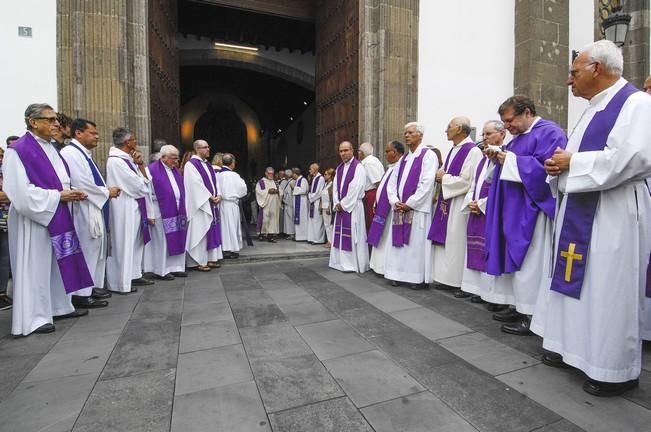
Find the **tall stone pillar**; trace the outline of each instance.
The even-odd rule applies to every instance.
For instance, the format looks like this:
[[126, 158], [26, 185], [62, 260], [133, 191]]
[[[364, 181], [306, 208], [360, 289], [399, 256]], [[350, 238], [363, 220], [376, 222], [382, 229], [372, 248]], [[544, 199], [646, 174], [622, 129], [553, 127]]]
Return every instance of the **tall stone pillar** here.
[[539, 115], [556, 122], [567, 129], [567, 114], [568, 92], [566, 84], [569, 53], [569, 0], [515, 0], [515, 59], [514, 88], [515, 94], [523, 94], [533, 99]]
[[103, 169], [111, 143], [111, 131], [118, 126], [126, 126], [134, 131], [147, 157], [150, 140], [147, 20], [148, 14], [148, 0], [116, 0], [108, 2], [65, 0], [57, 0], [57, 43], [58, 109], [73, 117], [82, 117], [96, 122], [101, 135], [99, 146], [93, 152], [99, 166]]
[[650, 16], [651, 12], [648, 0], [630, 0], [626, 2], [624, 11], [632, 16], [626, 43], [623, 49], [624, 65], [624, 77], [630, 82], [638, 88], [642, 88], [645, 80], [650, 75]]
[[359, 5], [360, 10], [359, 31], [359, 142], [369, 142], [374, 145], [376, 156], [383, 160], [383, 148], [385, 143], [391, 140], [402, 139], [404, 123], [417, 119], [418, 48], [418, 24], [419, 0], [360, 0]]

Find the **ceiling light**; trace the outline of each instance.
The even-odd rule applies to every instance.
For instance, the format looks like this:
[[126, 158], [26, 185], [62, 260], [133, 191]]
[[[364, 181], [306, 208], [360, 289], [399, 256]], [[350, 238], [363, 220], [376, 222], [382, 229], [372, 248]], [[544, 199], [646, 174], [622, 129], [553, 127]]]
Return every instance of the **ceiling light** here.
[[214, 42], [214, 46], [218, 48], [236, 50], [240, 50], [253, 52], [257, 52], [259, 48], [255, 47], [248, 46], [229, 44], [217, 42]]

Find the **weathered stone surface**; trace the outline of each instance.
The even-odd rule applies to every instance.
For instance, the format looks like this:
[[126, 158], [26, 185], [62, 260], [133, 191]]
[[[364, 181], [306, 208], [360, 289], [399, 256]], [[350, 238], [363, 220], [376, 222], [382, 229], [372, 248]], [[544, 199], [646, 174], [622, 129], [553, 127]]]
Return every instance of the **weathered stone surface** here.
[[321, 361], [371, 350], [376, 348], [369, 343], [344, 322], [339, 320], [334, 320], [313, 324], [309, 324], [298, 327], [296, 329]]
[[356, 409], [347, 397], [330, 400], [316, 403], [284, 411], [270, 415], [270, 419], [274, 432], [330, 431], [334, 432], [338, 431], [355, 432], [373, 432], [364, 418]]

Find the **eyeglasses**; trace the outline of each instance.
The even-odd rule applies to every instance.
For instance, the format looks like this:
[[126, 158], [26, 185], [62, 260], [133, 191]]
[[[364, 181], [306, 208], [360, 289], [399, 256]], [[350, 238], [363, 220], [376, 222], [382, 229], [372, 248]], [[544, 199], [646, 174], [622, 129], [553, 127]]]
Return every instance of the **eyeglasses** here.
[[587, 64], [583, 67], [578, 69], [571, 69], [568, 71], [568, 75], [569, 75], [573, 78], [575, 78], [576, 77], [578, 72], [582, 70], [584, 70], [593, 65], [597, 64], [599, 62], [592, 62]]
[[31, 119], [36, 120], [46, 120], [51, 124], [57, 123], [58, 121], [57, 117], [31, 117]]

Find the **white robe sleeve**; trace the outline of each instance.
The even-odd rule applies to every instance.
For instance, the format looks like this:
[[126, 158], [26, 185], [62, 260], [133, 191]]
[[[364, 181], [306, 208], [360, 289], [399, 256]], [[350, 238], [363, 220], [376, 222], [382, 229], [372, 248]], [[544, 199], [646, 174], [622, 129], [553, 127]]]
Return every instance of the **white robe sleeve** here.
[[98, 209], [102, 208], [109, 198], [109, 192], [106, 187], [96, 185], [88, 162], [79, 150], [67, 146], [62, 149], [60, 153], [67, 163], [70, 169], [71, 186], [88, 194], [88, 202]]
[[500, 180], [522, 183], [517, 164], [517, 156], [512, 152], [506, 152], [506, 156], [501, 172], [500, 176]]
[[453, 198], [465, 194], [471, 186], [473, 172], [482, 156], [481, 150], [475, 146], [474, 148], [470, 150], [463, 165], [459, 176], [454, 176], [447, 174], [444, 175], [441, 182], [443, 197], [447, 199]]
[[23, 164], [18, 155], [15, 151], [7, 150], [4, 157], [3, 168], [3, 190], [7, 195], [11, 202], [11, 206], [19, 213], [25, 217], [43, 226], [47, 226], [50, 222], [55, 213], [60, 201], [60, 192], [56, 190], [44, 189], [36, 186], [29, 181]]
[[186, 198], [186, 210], [188, 219], [191, 220], [197, 212], [202, 211], [212, 216], [212, 210], [210, 202], [211, 194], [205, 186], [202, 178], [194, 165], [188, 162], [185, 166], [183, 171], [184, 179], [184, 186]]
[[304, 176], [299, 187], [298, 182], [297, 183], [292, 192], [292, 195], [304, 195], [308, 194], [309, 188], [309, 183], [305, 177]]
[[255, 190], [256, 200], [257, 204], [262, 208], [266, 207], [268, 204], [269, 192], [269, 188], [267, 184], [265, 184], [265, 188], [266, 189], [262, 190], [259, 185], [260, 181], [256, 182]]
[[339, 200], [339, 203], [344, 211], [348, 212], [352, 212], [358, 204], [360, 195], [363, 196], [366, 179], [366, 174], [362, 165], [358, 163], [358, 165], [353, 178], [350, 183], [348, 189], [346, 196]]
[[648, 123], [651, 118], [651, 97], [640, 92], [629, 97], [622, 110], [608, 138], [606, 147], [600, 151], [574, 153], [571, 158], [569, 171], [563, 174], [559, 182], [559, 188], [564, 187], [564, 192], [571, 193], [609, 190], [630, 181], [643, 180], [651, 176], [651, 128]]
[[311, 203], [314, 203], [320, 199], [321, 193], [321, 192], [324, 188], [325, 183], [324, 180], [323, 176], [319, 176], [317, 180], [317, 184], [315, 193], [311, 192], [312, 188], [310, 188], [310, 192], [308, 192], [308, 198]]
[[405, 204], [412, 209], [418, 209], [424, 206], [426, 201], [429, 203], [431, 195], [430, 193], [435, 182], [435, 178], [438, 167], [438, 161], [435, 155], [432, 151], [427, 151], [423, 159], [421, 172], [417, 188], [413, 195], [409, 198]]
[[[366, 172], [368, 186], [370, 187], [380, 182], [384, 173], [384, 168], [381, 162], [377, 158], [373, 156], [366, 165], [364, 163], [364, 168]], [[371, 158], [371, 156], [368, 157]]]
[[135, 199], [149, 196], [149, 189], [148, 180], [132, 171], [125, 162], [115, 157], [109, 157], [107, 163], [107, 182], [111, 184], [111, 186], [116, 186], [120, 188], [122, 193], [126, 194]]

